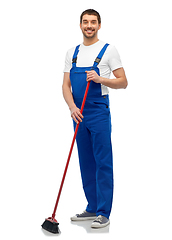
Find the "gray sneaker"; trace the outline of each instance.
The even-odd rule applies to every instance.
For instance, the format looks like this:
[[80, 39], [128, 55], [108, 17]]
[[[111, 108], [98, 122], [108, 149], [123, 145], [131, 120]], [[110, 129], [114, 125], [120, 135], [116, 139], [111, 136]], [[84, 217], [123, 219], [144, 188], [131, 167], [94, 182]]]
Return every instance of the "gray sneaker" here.
[[84, 212], [80, 214], [76, 214], [75, 216], [71, 217], [71, 221], [79, 221], [90, 220], [94, 220], [96, 217], [96, 213], [90, 213], [86, 211], [84, 211]]
[[91, 225], [92, 228], [101, 228], [105, 227], [110, 224], [109, 218], [108, 220], [106, 217], [105, 217], [101, 215], [99, 215], [93, 222]]

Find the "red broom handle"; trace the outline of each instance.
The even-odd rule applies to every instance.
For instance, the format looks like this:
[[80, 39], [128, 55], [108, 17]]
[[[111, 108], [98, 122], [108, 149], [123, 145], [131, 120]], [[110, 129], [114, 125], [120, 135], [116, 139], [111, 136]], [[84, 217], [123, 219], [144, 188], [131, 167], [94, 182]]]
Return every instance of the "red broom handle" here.
[[[55, 216], [58, 204], [60, 197], [64, 182], [68, 167], [70, 160], [70, 159], [72, 152], [74, 144], [78, 130], [80, 122], [78, 122], [77, 126], [76, 126], [74, 135], [71, 146], [68, 157], [65, 169], [63, 175], [63, 176], [60, 187], [56, 202], [52, 216], [53, 220], [55, 217]], [[82, 114], [84, 107], [87, 95], [89, 88], [90, 82], [90, 80], [87, 84], [83, 100], [81, 107], [81, 111], [80, 109], [81, 114]]]

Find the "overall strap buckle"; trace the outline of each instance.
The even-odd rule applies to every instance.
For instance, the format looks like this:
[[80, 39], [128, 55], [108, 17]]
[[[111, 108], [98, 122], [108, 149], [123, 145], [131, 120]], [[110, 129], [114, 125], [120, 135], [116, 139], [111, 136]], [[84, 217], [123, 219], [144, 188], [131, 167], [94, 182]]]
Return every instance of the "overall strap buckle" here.
[[102, 49], [101, 50], [94, 62], [93, 68], [94, 66], [94, 68], [97, 67], [101, 60], [106, 50], [109, 45], [109, 44], [106, 43]]
[[95, 60], [95, 62], [99, 64], [101, 60], [101, 59], [97, 57]]
[[76, 67], [77, 59], [77, 57], [79, 50], [80, 45], [78, 45], [75, 49], [75, 50], [72, 61], [72, 66], [75, 67]]
[[72, 63], [76, 63], [77, 61], [77, 57], [72, 59]]

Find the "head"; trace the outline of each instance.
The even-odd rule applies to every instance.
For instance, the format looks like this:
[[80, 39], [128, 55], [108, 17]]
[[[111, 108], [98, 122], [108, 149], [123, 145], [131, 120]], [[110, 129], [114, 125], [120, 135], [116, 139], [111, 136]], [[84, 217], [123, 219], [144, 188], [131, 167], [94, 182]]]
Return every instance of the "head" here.
[[96, 11], [92, 9], [88, 9], [83, 12], [80, 17], [80, 27], [85, 38], [93, 38], [97, 36], [97, 33], [98, 31], [101, 27], [101, 19], [100, 14]]

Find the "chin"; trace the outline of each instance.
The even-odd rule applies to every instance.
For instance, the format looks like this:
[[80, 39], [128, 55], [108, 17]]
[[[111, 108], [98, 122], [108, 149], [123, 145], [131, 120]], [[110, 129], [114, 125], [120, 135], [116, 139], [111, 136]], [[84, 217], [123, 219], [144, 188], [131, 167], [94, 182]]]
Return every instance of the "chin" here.
[[89, 39], [94, 38], [96, 35], [96, 33], [95, 33], [91, 35], [87, 35], [85, 32], [83, 33], [86, 38]]

